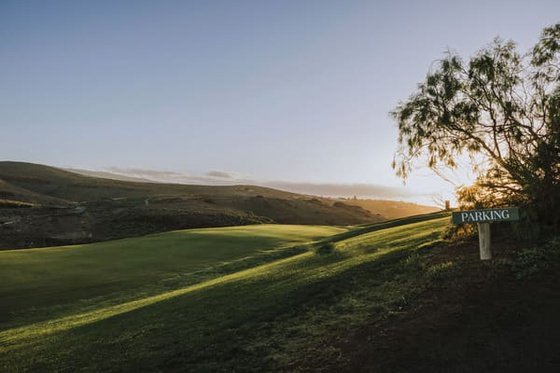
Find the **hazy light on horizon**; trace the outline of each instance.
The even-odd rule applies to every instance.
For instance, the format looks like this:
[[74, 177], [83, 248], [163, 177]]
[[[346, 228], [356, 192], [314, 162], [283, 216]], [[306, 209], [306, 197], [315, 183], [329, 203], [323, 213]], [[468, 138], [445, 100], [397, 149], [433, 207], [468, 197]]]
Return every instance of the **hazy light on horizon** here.
[[245, 178], [241, 175], [225, 171], [213, 170], [201, 175], [167, 171], [133, 168], [112, 167], [106, 170], [90, 170], [67, 168], [70, 171], [91, 176], [130, 181], [168, 183], [178, 184], [223, 186], [230, 185], [254, 185], [272, 188], [295, 193], [332, 198], [350, 198], [355, 197], [365, 199], [398, 200], [416, 202], [433, 206], [434, 201], [430, 193], [416, 194], [402, 187], [389, 187], [381, 185], [369, 184], [327, 183], [292, 182], [268, 180], [256, 180]]
[[[0, 159], [19, 160], [60, 166], [101, 170], [111, 167], [149, 169], [219, 178], [222, 171], [254, 181], [273, 180], [290, 184], [323, 185], [371, 185], [399, 189], [403, 186], [390, 167], [398, 133], [387, 112], [412, 92], [432, 64], [448, 47], [467, 57], [498, 35], [518, 42], [522, 51], [533, 45], [542, 28], [558, 21], [559, 1], [479, 1], [463, 2], [435, 1], [324, 1], [105, 1], [85, 2], [63, 1], [4, 1], [0, 3]], [[405, 189], [412, 195], [439, 194], [449, 196], [454, 187], [423, 171], [413, 174]]]

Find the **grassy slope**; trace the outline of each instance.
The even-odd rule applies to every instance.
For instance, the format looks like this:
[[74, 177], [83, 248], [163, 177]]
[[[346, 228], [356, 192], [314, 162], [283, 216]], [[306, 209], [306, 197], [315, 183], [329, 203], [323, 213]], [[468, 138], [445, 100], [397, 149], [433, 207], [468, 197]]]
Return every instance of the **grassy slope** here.
[[[116, 292], [128, 292], [148, 287], [171, 287], [181, 281], [198, 281], [220, 270], [219, 274], [255, 263], [255, 258], [262, 260], [292, 254], [294, 250], [288, 250], [291, 246], [346, 231], [345, 228], [314, 226], [266, 225], [197, 229], [171, 232], [136, 238], [90, 244], [36, 249], [0, 251], [0, 296], [3, 306], [0, 311], [1, 320], [17, 310], [21, 311], [33, 306], [59, 305]], [[215, 272], [207, 271], [211, 266]]]
[[[420, 271], [416, 265], [417, 249], [437, 242], [442, 229], [448, 224], [448, 217], [431, 220], [387, 228], [352, 237], [335, 235], [336, 253], [329, 255], [317, 255], [311, 250], [296, 249], [284, 257], [264, 257], [236, 271], [210, 271], [205, 278], [176, 278], [171, 282], [148, 287], [146, 291], [132, 287], [129, 294], [121, 291], [118, 299], [95, 298], [60, 309], [52, 306], [35, 313], [31, 312], [13, 313], [0, 334], [0, 359], [5, 369], [52, 369], [72, 371], [81, 366], [89, 370], [149, 370], [168, 369], [200, 371], [205, 370], [231, 371], [278, 369], [289, 370], [304, 363], [309, 353], [319, 359], [336, 359], [337, 351], [323, 347], [324, 340], [337, 330], [357, 328], [373, 315], [383, 315], [405, 299], [422, 289], [425, 278], [439, 269]], [[22, 276], [20, 301], [34, 293], [33, 287], [26, 286], [26, 279]], [[104, 250], [105, 262], [112, 262], [111, 256], [118, 251], [118, 243], [114, 250]], [[323, 230], [300, 238], [311, 239], [329, 233]], [[131, 266], [142, 263], [141, 255]], [[89, 288], [82, 288], [83, 294], [87, 296]], [[72, 251], [79, 255], [80, 250], [62, 249]], [[216, 240], [212, 233], [207, 239]], [[46, 321], [44, 314], [53, 317]], [[112, 268], [107, 275], [115, 275]], [[273, 234], [272, 241], [279, 239]], [[30, 256], [40, 253], [31, 251]]]
[[[0, 162], [0, 249], [49, 246], [101, 241], [179, 229], [267, 223], [323, 225], [350, 225], [376, 222], [384, 219], [358, 207], [346, 205], [336, 205], [330, 200], [301, 195], [268, 188], [246, 185], [224, 186], [211, 186], [168, 184], [122, 181], [90, 177], [47, 166], [16, 162]], [[14, 205], [13, 201], [32, 202], [36, 208], [6, 208]]]

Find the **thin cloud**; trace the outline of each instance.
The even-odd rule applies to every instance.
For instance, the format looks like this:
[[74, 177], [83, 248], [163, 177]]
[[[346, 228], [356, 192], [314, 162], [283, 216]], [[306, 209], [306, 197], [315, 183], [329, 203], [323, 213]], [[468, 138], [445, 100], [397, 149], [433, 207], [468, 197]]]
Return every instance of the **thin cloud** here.
[[214, 170], [209, 171], [201, 175], [194, 175], [180, 172], [155, 170], [135, 168], [128, 168], [110, 167], [109, 171], [116, 174], [134, 177], [157, 182], [182, 184], [215, 185], [229, 185], [250, 184], [263, 186], [295, 193], [328, 197], [353, 197], [375, 199], [412, 199], [421, 196], [402, 187], [390, 187], [381, 185], [361, 183], [316, 183], [273, 181], [262, 181], [244, 178], [233, 172]]
[[108, 171], [119, 174], [131, 176], [160, 179], [158, 178], [172, 178], [188, 176], [185, 174], [172, 171], [166, 171], [146, 169], [134, 168], [130, 168], [110, 167]]
[[229, 179], [235, 179], [238, 177], [233, 173], [222, 171], [213, 170], [206, 173], [206, 176], [218, 178]]
[[148, 169], [111, 167], [107, 170], [115, 175], [139, 178], [155, 182], [181, 184], [221, 185], [231, 185], [235, 184], [246, 183], [245, 180], [240, 179], [233, 173], [222, 171], [211, 171], [201, 175], [194, 175], [172, 171], [164, 171]]

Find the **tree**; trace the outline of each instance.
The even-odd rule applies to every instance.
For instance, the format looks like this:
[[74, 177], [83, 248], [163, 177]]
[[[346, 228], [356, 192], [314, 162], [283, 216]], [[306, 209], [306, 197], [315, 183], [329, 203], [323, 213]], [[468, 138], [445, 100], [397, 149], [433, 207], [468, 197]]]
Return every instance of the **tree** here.
[[467, 62], [449, 51], [443, 59], [436, 62], [433, 69], [410, 97], [395, 108], [392, 114], [399, 127], [398, 147], [392, 164], [397, 174], [405, 180], [417, 162], [424, 162], [436, 172], [446, 168], [454, 169], [458, 167], [457, 159], [466, 156], [477, 177], [475, 185], [459, 191], [460, 202], [483, 207], [494, 204], [521, 203], [533, 209], [535, 217], [539, 222], [558, 226], [560, 211], [560, 23], [544, 29], [537, 44], [527, 53], [521, 56], [514, 42], [496, 39]]

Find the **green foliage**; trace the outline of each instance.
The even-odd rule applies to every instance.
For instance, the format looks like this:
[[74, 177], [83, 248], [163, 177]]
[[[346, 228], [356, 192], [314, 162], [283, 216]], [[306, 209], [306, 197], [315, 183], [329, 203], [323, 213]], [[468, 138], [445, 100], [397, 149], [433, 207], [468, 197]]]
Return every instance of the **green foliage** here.
[[545, 243], [539, 247], [535, 247], [517, 252], [511, 265], [518, 279], [523, 279], [528, 278], [549, 267], [554, 262], [558, 262], [560, 259], [560, 239], [557, 238]]
[[467, 62], [450, 52], [440, 60], [408, 100], [399, 104], [392, 114], [399, 127], [399, 146], [392, 164], [398, 175], [406, 179], [418, 159], [424, 160], [429, 167], [438, 173], [446, 168], [455, 169], [460, 155], [468, 155], [472, 169], [478, 176], [476, 184], [459, 192], [459, 199], [466, 207], [489, 207], [493, 205], [518, 204], [535, 206], [540, 222], [558, 226], [560, 221], [557, 212], [560, 207], [560, 63], [560, 23], [544, 30], [539, 41], [530, 53], [523, 55], [518, 52], [515, 43], [498, 39], [480, 51]]

